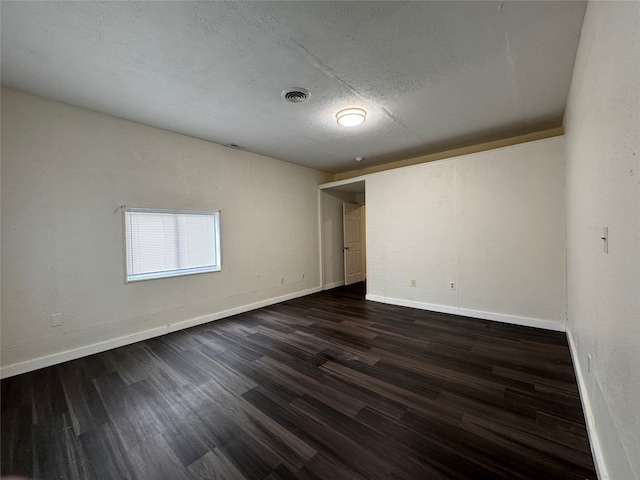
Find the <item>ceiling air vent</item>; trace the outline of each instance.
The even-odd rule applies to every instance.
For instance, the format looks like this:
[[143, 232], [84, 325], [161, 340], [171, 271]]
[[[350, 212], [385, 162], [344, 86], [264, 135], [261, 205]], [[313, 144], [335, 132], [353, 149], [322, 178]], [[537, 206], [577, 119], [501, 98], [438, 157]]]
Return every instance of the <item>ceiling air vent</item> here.
[[310, 92], [304, 88], [300, 88], [296, 87], [297, 88], [290, 89], [283, 91], [281, 95], [283, 99], [287, 100], [288, 102], [295, 103], [301, 103], [306, 101], [310, 96]]

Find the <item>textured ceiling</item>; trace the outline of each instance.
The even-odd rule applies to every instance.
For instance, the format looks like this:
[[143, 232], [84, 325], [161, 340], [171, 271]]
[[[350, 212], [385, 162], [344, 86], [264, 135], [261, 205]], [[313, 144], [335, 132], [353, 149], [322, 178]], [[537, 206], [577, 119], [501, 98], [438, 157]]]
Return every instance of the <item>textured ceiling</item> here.
[[[226, 145], [235, 143], [251, 151], [333, 173], [559, 126], [564, 112], [586, 2], [461, 2], [331, 1], [269, 2], [1, 2], [1, 60], [2, 84], [66, 103]], [[361, 127], [343, 128], [335, 122], [336, 111], [354, 105], [368, 111], [367, 121]], [[309, 101], [299, 104], [286, 103], [280, 93], [291, 87], [304, 87], [312, 93]], [[354, 160], [356, 155], [366, 159], [358, 165]]]

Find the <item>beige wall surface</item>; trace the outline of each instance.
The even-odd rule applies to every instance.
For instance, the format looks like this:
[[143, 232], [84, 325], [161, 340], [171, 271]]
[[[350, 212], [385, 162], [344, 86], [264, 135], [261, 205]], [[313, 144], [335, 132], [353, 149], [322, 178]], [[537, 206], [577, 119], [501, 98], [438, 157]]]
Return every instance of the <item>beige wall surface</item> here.
[[[565, 262], [564, 153], [565, 137], [548, 139], [374, 174], [367, 176], [367, 212], [368, 298], [414, 306], [564, 330], [566, 315]], [[455, 290], [450, 289], [450, 281], [455, 282]], [[416, 287], [411, 287], [411, 280], [416, 280]]]
[[[317, 185], [328, 179], [323, 173], [262, 156], [240, 151], [47, 100], [5, 88], [2, 92], [2, 369], [18, 365], [14, 372], [24, 370], [34, 360], [62, 354], [103, 342], [111, 346], [129, 341], [148, 331], [160, 333], [239, 308], [306, 293], [320, 288], [318, 205]], [[121, 206], [193, 210], [221, 210], [222, 272], [125, 284]], [[63, 326], [51, 327], [51, 315], [62, 313]]]
[[[568, 333], [573, 345], [583, 401], [592, 430], [592, 442], [601, 471], [606, 478], [623, 480], [640, 478], [640, 47], [640, 2], [589, 2], [586, 12], [565, 117], [565, 127], [567, 134]], [[604, 226], [609, 228], [609, 251], [605, 254], [601, 238]]]

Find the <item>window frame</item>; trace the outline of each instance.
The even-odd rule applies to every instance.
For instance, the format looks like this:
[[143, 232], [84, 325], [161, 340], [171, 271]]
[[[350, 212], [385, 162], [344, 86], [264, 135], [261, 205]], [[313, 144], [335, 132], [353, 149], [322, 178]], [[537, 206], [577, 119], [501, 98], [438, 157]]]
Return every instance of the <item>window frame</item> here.
[[[216, 272], [222, 270], [220, 241], [220, 210], [214, 211], [198, 211], [169, 209], [130, 207], [122, 206], [122, 220], [124, 252], [124, 275], [125, 283], [132, 283], [149, 280], [187, 276], [198, 274]], [[214, 232], [213, 236], [215, 252], [215, 264], [198, 267], [186, 268], [139, 274], [129, 274], [129, 250], [127, 216], [128, 213], [184, 215], [192, 215], [209, 216], [213, 218]]]

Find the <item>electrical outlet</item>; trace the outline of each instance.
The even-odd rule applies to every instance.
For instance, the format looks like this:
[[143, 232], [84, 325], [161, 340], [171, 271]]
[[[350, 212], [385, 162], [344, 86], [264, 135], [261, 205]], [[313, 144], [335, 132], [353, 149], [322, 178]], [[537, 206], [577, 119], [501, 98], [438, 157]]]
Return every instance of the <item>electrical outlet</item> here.
[[412, 287], [416, 287], [416, 280], [411, 280], [410, 286]]
[[451, 290], [455, 290], [455, 283], [454, 281], [450, 281], [449, 283], [449, 287]]
[[62, 313], [51, 314], [51, 326], [54, 327], [62, 326], [63, 324], [63, 318]]
[[302, 279], [306, 278], [305, 277], [305, 273], [302, 273]]

